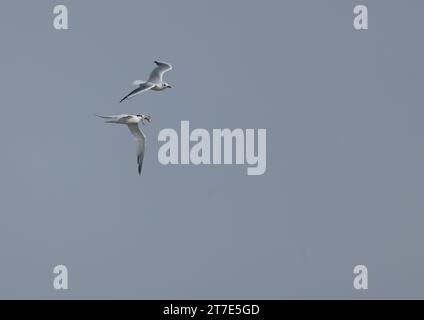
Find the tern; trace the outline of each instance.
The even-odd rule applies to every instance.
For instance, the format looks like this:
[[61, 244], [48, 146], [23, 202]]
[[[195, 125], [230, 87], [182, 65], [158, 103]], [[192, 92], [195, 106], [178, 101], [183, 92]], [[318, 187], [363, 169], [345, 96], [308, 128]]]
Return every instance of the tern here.
[[143, 161], [145, 150], [145, 142], [146, 138], [144, 134], [140, 129], [138, 125], [141, 122], [144, 126], [146, 122], [151, 123], [151, 117], [146, 115], [141, 114], [135, 115], [121, 114], [123, 115], [117, 115], [107, 116], [95, 115], [103, 119], [107, 119], [106, 123], [124, 124], [128, 126], [129, 129], [135, 140], [137, 148], [137, 158], [138, 172], [140, 176], [141, 174]]
[[157, 66], [151, 73], [147, 81], [138, 80], [134, 81], [134, 85], [139, 86], [119, 101], [122, 103], [124, 101], [149, 90], [160, 91], [164, 90], [171, 87], [167, 82], [163, 81], [163, 74], [169, 71], [173, 68], [171, 64], [165, 62], [157, 61], [153, 61]]

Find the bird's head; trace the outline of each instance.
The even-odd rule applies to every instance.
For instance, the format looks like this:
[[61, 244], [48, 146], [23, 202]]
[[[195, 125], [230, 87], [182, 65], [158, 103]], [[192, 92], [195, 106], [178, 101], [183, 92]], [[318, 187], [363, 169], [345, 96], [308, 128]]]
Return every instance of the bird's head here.
[[163, 86], [165, 89], [169, 88], [173, 88], [172, 87], [169, 83], [165, 82], [164, 81]]
[[146, 122], [150, 123], [151, 121], [151, 116], [140, 114], [136, 116], [139, 117], [141, 122], [142, 122], [143, 125], [145, 125], [145, 121]]

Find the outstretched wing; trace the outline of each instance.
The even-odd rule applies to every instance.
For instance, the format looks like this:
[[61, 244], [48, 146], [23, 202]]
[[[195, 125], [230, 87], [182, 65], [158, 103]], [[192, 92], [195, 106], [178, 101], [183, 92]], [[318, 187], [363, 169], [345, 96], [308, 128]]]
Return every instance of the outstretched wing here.
[[140, 84], [139, 87], [132, 91], [122, 99], [120, 100], [121, 104], [123, 101], [131, 98], [148, 90], [149, 90], [155, 86], [153, 83], [146, 82]]
[[145, 136], [141, 130], [139, 128], [137, 124], [129, 124], [128, 127], [136, 142], [137, 152], [137, 156], [138, 172], [140, 176], [141, 174], [142, 166], [144, 157], [145, 149]]
[[171, 64], [165, 62], [155, 61], [155, 63], [157, 66], [151, 73], [148, 81], [157, 84], [159, 84], [163, 82], [163, 74], [169, 71], [173, 68]]

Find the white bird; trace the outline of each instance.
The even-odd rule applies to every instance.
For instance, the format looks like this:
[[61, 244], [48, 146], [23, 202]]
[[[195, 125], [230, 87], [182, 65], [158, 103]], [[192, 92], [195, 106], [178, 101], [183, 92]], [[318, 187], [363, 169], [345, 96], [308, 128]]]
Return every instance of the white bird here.
[[153, 61], [157, 66], [151, 73], [147, 81], [138, 80], [134, 81], [134, 85], [139, 86], [123, 98], [120, 102], [122, 102], [137, 95], [149, 90], [160, 91], [164, 90], [172, 87], [168, 83], [163, 81], [163, 75], [169, 71], [173, 68], [171, 64], [165, 62], [157, 61]]
[[144, 126], [146, 121], [151, 123], [151, 117], [146, 115], [138, 114], [140, 115], [133, 115], [124, 114], [120, 115], [105, 116], [95, 115], [104, 119], [108, 119], [105, 123], [110, 123], [123, 124], [127, 125], [131, 133], [134, 137], [136, 143], [137, 149], [137, 156], [138, 172], [140, 176], [141, 174], [143, 161], [145, 150], [145, 142], [146, 138], [144, 134], [140, 129], [138, 125], [141, 122]]

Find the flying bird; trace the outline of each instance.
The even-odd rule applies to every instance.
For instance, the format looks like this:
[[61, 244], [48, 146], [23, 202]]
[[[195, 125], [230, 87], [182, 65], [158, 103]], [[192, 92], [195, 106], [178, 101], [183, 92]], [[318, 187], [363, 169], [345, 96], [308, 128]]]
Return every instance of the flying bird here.
[[117, 115], [107, 116], [95, 115], [103, 119], [107, 119], [106, 123], [124, 124], [128, 126], [129, 129], [135, 140], [137, 148], [137, 158], [138, 172], [140, 176], [141, 174], [143, 161], [145, 150], [145, 142], [146, 138], [144, 134], [140, 129], [138, 125], [141, 122], [144, 126], [146, 122], [151, 123], [151, 117], [143, 114], [135, 115], [121, 114], [123, 115]]
[[171, 64], [165, 62], [157, 61], [153, 61], [157, 66], [151, 73], [147, 81], [138, 80], [134, 81], [134, 85], [139, 86], [127, 95], [122, 99], [120, 100], [121, 104], [124, 101], [149, 90], [160, 91], [164, 90], [171, 87], [167, 82], [163, 81], [163, 75], [169, 71], [173, 68]]

